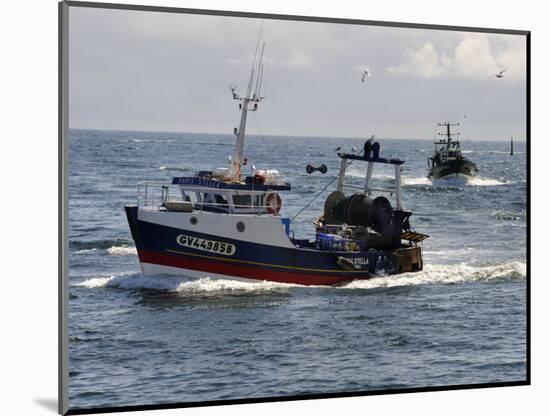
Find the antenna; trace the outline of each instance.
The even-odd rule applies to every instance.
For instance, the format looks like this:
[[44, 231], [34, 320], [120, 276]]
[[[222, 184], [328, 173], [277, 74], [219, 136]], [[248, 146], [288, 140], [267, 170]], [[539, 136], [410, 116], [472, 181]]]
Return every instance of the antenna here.
[[261, 95], [261, 89], [263, 78], [264, 65], [262, 63], [260, 70], [259, 78], [260, 78], [258, 90], [258, 97], [260, 98], [264, 98]]
[[[461, 134], [459, 133], [451, 133], [451, 127], [454, 126], [458, 126], [461, 124], [457, 123], [451, 123], [447, 121], [447, 122], [442, 123], [438, 123], [438, 126], [447, 128], [445, 133], [438, 133], [439, 136], [446, 136], [448, 145], [450, 145], [452, 137], [453, 136], [458, 136]], [[444, 142], [440, 141], [439, 144], [444, 144]]]
[[265, 81], [264, 82], [264, 77], [263, 64], [262, 66], [262, 80], [261, 84], [262, 84], [264, 88], [263, 89], [262, 99], [266, 96], [267, 84], [267, 66], [266, 69]]
[[[261, 37], [263, 29], [263, 26], [264, 20], [262, 19], [260, 28], [256, 44], [255, 50], [254, 57], [251, 68], [251, 74], [247, 90], [247, 97], [250, 97], [250, 94], [252, 86], [254, 75], [259, 44]], [[263, 46], [262, 48], [262, 57], [263, 55]], [[265, 42], [264, 45], [265, 47]]]
[[[252, 65], [246, 94], [244, 97], [237, 94], [236, 87], [230, 86], [233, 99], [240, 101], [239, 108], [241, 111], [241, 117], [238, 129], [234, 129], [234, 133], [237, 137], [233, 156], [231, 162], [231, 168], [228, 176], [231, 181], [241, 182], [241, 167], [243, 164], [243, 154], [247, 116], [248, 111], [257, 111], [259, 102], [263, 99], [260, 95], [263, 73], [263, 58], [265, 47], [265, 41], [262, 45], [259, 60], [257, 60], [260, 40], [263, 27], [263, 19], [256, 44], [256, 48]], [[254, 86], [254, 91], [251, 90]]]
[[254, 95], [259, 98], [259, 88], [258, 88], [260, 83], [262, 68], [263, 68], [263, 64], [262, 64], [265, 46], [265, 41], [262, 46], [262, 48], [260, 58], [258, 65], [255, 89]]

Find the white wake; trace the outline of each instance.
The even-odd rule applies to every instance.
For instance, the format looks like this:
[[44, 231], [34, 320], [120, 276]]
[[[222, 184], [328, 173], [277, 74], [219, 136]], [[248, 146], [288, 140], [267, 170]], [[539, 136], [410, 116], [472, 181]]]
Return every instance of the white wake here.
[[[510, 184], [511, 182], [498, 179], [481, 177], [476, 177], [469, 180], [466, 184], [466, 186], [500, 186]], [[427, 176], [410, 177], [403, 175], [401, 179], [404, 186], [430, 186], [432, 183]], [[395, 178], [393, 175], [387, 174], [374, 174], [372, 178], [380, 180], [393, 182]], [[347, 176], [358, 178], [365, 178], [365, 171], [351, 170], [346, 173]], [[434, 186], [460, 186], [459, 184], [455, 183], [451, 180], [442, 180], [435, 183]]]
[[[223, 295], [262, 294], [276, 292], [286, 292], [292, 288], [298, 288], [304, 286], [263, 281], [253, 282], [244, 282], [231, 280], [204, 278], [194, 280], [184, 277], [162, 275], [154, 276], [132, 273], [90, 278], [73, 285], [92, 289], [99, 288], [115, 288], [127, 290], [137, 290], [142, 289], [167, 291], [184, 294], [218, 294]], [[476, 281], [490, 281], [496, 279], [523, 279], [526, 275], [526, 264], [522, 262], [508, 262], [501, 264], [486, 266], [474, 266], [465, 264], [445, 265], [429, 264], [425, 266], [423, 271], [390, 276], [386, 275], [379, 276], [366, 280], [357, 280], [334, 289], [368, 289], [429, 284], [453, 284]], [[318, 285], [317, 288], [326, 288]]]
[[468, 182], [468, 185], [473, 186], [497, 186], [506, 185], [510, 183], [510, 182], [498, 180], [499, 179], [485, 178], [481, 177], [477, 177], [472, 179]]
[[488, 281], [496, 279], [518, 279], [525, 278], [526, 274], [526, 264], [522, 262], [510, 262], [496, 265], [478, 267], [464, 264], [450, 265], [435, 265], [431, 264], [425, 265], [424, 269], [420, 272], [412, 273], [406, 273], [398, 275], [377, 277], [367, 280], [358, 280], [341, 287], [345, 289], [369, 289], [387, 287], [405, 286], [427, 284], [452, 284], [476, 281]]
[[74, 285], [89, 288], [115, 288], [129, 290], [135, 290], [142, 289], [167, 291], [185, 294], [258, 294], [273, 292], [283, 292], [296, 285], [287, 284], [263, 281], [253, 283], [221, 279], [212, 279], [208, 277], [194, 280], [184, 277], [162, 275], [152, 276], [136, 273], [132, 274], [126, 274], [112, 275], [108, 277], [97, 277], [88, 279]]

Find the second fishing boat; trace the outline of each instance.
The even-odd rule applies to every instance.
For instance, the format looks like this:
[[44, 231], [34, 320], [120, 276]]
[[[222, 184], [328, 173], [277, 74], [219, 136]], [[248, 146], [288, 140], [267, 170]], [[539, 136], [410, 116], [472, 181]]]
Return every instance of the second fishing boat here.
[[438, 123], [438, 126], [446, 128], [445, 133], [438, 133], [439, 136], [445, 136], [445, 139], [436, 140], [434, 143], [435, 146], [434, 153], [428, 160], [428, 178], [433, 184], [456, 185], [464, 185], [470, 180], [476, 177], [478, 170], [477, 165], [463, 156], [459, 140], [457, 138], [453, 141], [453, 137], [458, 137], [459, 133], [451, 133], [451, 126], [459, 126], [459, 123], [453, 124], [447, 122], [443, 123]]

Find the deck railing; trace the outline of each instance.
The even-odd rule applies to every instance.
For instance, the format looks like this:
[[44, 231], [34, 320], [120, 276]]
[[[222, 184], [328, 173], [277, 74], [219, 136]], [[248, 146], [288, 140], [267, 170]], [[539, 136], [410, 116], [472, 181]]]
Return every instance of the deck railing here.
[[[193, 204], [193, 209], [201, 211], [206, 210], [215, 210], [233, 212], [236, 208], [239, 212], [256, 213], [268, 213], [271, 207], [264, 204], [265, 198], [255, 198], [256, 195], [266, 195], [265, 191], [228, 192], [206, 187], [187, 187], [180, 185], [175, 185], [159, 182], [152, 182], [148, 181], [138, 183], [137, 201], [138, 207], [154, 210], [165, 210], [167, 203], [189, 202]], [[234, 204], [231, 199], [235, 195], [250, 195], [251, 204]], [[221, 195], [226, 202], [205, 202], [205, 194]], [[262, 204], [257, 202], [262, 200]]]

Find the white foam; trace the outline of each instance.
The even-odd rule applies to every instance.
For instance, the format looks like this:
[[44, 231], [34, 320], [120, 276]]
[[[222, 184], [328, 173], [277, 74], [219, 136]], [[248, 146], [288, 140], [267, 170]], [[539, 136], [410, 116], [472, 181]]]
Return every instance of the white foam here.
[[468, 185], [473, 186], [499, 186], [508, 184], [510, 182], [502, 181], [495, 179], [479, 177], [474, 177], [476, 178], [471, 179], [468, 181]]
[[[500, 151], [490, 150], [486, 152], [492, 154], [503, 154], [510, 155], [510, 151], [509, 150], [505, 151]], [[514, 151], [514, 155], [526, 154], [526, 152], [520, 152]], [[481, 152], [479, 153], [483, 153], [485, 152]]]
[[91, 253], [97, 251], [97, 249], [96, 248], [92, 248], [90, 249], [83, 249], [75, 251], [76, 254], [82, 254]]
[[[446, 250], [441, 248], [434, 247], [434, 250], [423, 250], [423, 254], [430, 259], [455, 259], [458, 261], [465, 259], [469, 259], [471, 260], [475, 252], [476, 255], [483, 255], [484, 252], [479, 249], [474, 249], [473, 247], [455, 248], [450, 249]], [[435, 261], [430, 261], [431, 264]]]
[[[403, 185], [430, 185], [431, 183], [426, 176], [416, 177], [408, 177], [402, 176], [401, 179]], [[387, 181], [395, 181], [395, 176], [391, 174], [373, 174], [373, 178], [375, 179]], [[345, 173], [348, 176], [359, 178], [365, 178], [365, 171], [357, 171], [351, 170]]]
[[[454, 178], [444, 179], [438, 179], [433, 181], [433, 186], [451, 187], [464, 186], [474, 186], [478, 187], [487, 186], [500, 186], [510, 184], [511, 182], [490, 178], [480, 177], [475, 177], [468, 180], [461, 178], [455, 180]], [[424, 178], [411, 178], [410, 180], [404, 179], [403, 183], [407, 185], [419, 185], [430, 184], [430, 180], [426, 177]]]
[[254, 292], [258, 293], [276, 291], [284, 291], [296, 285], [287, 284], [264, 281], [253, 283], [229, 280], [222, 280], [206, 278], [200, 278], [202, 279], [182, 282], [176, 289], [177, 292], [191, 293], [208, 292], [206, 293], [217, 292], [231, 292], [233, 293]]
[[[346, 176], [362, 178], [365, 178], [366, 172], [365, 168], [362, 169], [354, 166], [355, 167], [351, 167], [346, 170]], [[377, 173], [373, 173], [372, 177], [378, 179], [388, 180], [388, 179], [392, 180], [394, 179], [394, 175], [389, 174]]]
[[159, 167], [159, 170], [165, 171], [163, 170], [170, 171], [186, 171], [189, 169], [185, 168], [173, 167], [163, 165]]
[[76, 286], [91, 288], [101, 288], [110, 287], [129, 290], [141, 289], [162, 290], [185, 294], [213, 294], [217, 293], [226, 294], [230, 294], [263, 293], [277, 291], [285, 291], [296, 285], [262, 281], [255, 283], [228, 280], [204, 278], [193, 280], [185, 277], [171, 276], [152, 276], [140, 274], [121, 274], [108, 277], [97, 277], [91, 278], [77, 284]]
[[98, 277], [94, 278], [91, 278], [79, 283], [73, 286], [77, 286], [89, 288], [96, 288], [105, 287], [112, 277], [111, 278], [107, 277]]
[[[130, 274], [126, 273], [104, 277], [93, 277], [74, 285], [92, 289], [109, 287], [127, 290], [143, 289], [168, 291], [182, 294], [197, 295], [227, 295], [260, 294], [276, 292], [286, 292], [291, 288], [304, 286], [263, 281], [251, 283], [231, 280], [204, 278], [193, 280], [185, 277], [161, 275], [152, 276], [135, 273]], [[357, 280], [334, 289], [369, 289], [428, 284], [454, 284], [472, 281], [488, 281], [496, 279], [521, 279], [526, 277], [526, 264], [522, 262], [509, 262], [500, 264], [487, 266], [476, 266], [464, 264], [447, 265], [429, 264], [424, 267], [423, 271], [390, 276], [386, 275], [380, 275], [368, 280]], [[310, 286], [310, 288], [326, 288], [323, 286]]]
[[147, 139], [130, 139], [130, 142], [137, 143], [174, 143], [174, 141], [172, 140], [165, 140]]
[[430, 182], [428, 178], [424, 176], [420, 177], [415, 177], [413, 178], [403, 177], [402, 180], [403, 185], [430, 185]]
[[107, 254], [113, 256], [135, 255], [137, 255], [137, 251], [135, 247], [129, 246], [113, 246], [107, 249]]
[[508, 278], [524, 278], [526, 275], [526, 264], [522, 262], [510, 262], [496, 265], [479, 267], [465, 264], [451, 265], [436, 265], [430, 264], [425, 266], [421, 272], [400, 274], [399, 275], [374, 277], [368, 280], [358, 280], [341, 287], [345, 289], [368, 289], [388, 287], [405, 286], [436, 283], [441, 284], [461, 283], [471, 281], [487, 281], [495, 279]]

